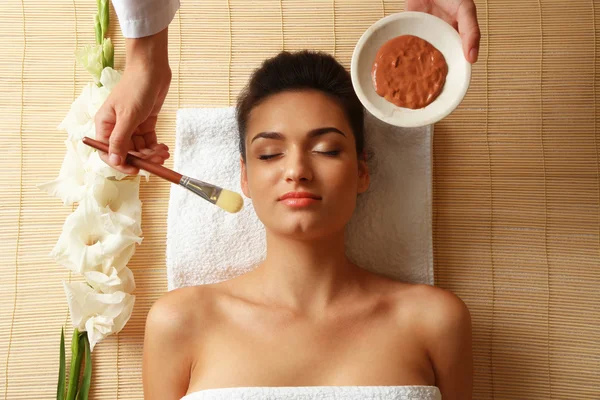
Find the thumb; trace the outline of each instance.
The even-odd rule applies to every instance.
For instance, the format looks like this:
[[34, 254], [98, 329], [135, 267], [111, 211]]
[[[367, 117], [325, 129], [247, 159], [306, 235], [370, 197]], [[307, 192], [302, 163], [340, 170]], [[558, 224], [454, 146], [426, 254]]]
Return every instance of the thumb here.
[[116, 123], [109, 139], [109, 161], [112, 165], [117, 166], [122, 165], [127, 155], [130, 145], [131, 137], [137, 125], [137, 123], [132, 115], [122, 115], [117, 117]]
[[104, 143], [108, 144], [110, 136], [114, 127], [116, 120], [116, 116], [114, 108], [110, 102], [110, 96], [96, 113], [94, 117], [95, 133], [95, 139], [103, 142]]
[[477, 19], [475, 4], [471, 1], [463, 1], [459, 7], [457, 14], [458, 28], [461, 38], [465, 58], [471, 63], [475, 63], [478, 57], [480, 37], [480, 31]]

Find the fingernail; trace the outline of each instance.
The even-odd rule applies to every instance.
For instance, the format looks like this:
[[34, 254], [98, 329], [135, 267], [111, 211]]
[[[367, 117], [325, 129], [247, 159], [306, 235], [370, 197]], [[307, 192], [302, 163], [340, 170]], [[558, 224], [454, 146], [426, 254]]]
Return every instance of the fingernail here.
[[469, 54], [470, 58], [472, 61], [473, 62], [477, 61], [478, 51], [476, 48], [472, 48], [474, 49], [471, 49]]
[[110, 154], [109, 158], [109, 162], [115, 166], [117, 166], [121, 164], [121, 158], [119, 155], [112, 153], [114, 154]]

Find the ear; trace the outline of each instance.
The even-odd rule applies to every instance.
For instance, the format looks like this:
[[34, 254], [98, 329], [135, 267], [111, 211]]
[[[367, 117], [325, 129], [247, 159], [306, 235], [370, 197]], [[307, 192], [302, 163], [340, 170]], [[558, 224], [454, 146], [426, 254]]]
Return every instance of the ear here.
[[243, 159], [241, 155], [240, 157], [240, 165], [241, 169], [240, 178], [241, 187], [243, 192], [246, 197], [251, 198], [248, 186], [246, 164]]
[[358, 185], [357, 192], [358, 194], [366, 192], [369, 187], [370, 183], [370, 176], [368, 166], [366, 159], [366, 152], [363, 151], [359, 157], [358, 164]]

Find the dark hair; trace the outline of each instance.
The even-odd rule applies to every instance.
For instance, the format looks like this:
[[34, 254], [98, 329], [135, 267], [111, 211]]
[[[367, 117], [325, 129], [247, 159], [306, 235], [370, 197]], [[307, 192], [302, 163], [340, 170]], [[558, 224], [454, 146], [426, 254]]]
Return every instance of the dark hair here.
[[323, 52], [305, 50], [292, 53], [283, 50], [275, 57], [265, 60], [261, 66], [254, 71], [247, 85], [237, 98], [236, 115], [239, 132], [239, 148], [244, 161], [246, 157], [245, 138], [248, 119], [251, 111], [267, 98], [272, 95], [287, 91], [310, 89], [318, 90], [330, 96], [341, 106], [347, 118], [355, 138], [357, 153], [362, 153], [364, 146], [364, 119], [363, 108], [353, 88], [349, 72], [332, 56]]

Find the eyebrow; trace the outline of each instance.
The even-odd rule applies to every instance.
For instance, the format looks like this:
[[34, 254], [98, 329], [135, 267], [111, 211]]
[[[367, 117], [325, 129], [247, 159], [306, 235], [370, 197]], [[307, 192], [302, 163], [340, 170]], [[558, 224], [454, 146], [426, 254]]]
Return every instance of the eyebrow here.
[[[336, 133], [340, 134], [345, 137], [347, 135], [340, 130], [334, 127], [323, 127], [321, 128], [317, 128], [312, 130], [307, 133], [308, 137], [312, 138], [323, 135], [329, 133]], [[284, 135], [278, 132], [261, 132], [254, 136], [250, 143], [252, 143], [257, 139], [261, 138], [268, 139], [280, 140], [284, 140]]]

